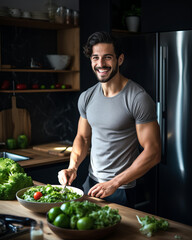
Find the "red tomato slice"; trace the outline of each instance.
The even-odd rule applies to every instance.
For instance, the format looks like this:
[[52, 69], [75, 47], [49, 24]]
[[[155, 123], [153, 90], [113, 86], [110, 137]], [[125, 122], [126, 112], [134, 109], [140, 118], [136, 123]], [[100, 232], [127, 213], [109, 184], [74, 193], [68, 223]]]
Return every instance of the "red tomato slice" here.
[[34, 195], [34, 199], [36, 200], [40, 199], [43, 195], [41, 192], [36, 192]]

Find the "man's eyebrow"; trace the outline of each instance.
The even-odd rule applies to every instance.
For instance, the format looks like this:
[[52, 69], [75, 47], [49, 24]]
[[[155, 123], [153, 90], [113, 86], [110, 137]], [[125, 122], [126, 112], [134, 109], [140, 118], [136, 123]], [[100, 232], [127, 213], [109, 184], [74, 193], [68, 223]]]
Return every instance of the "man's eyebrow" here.
[[[102, 55], [105, 57], [106, 56], [113, 56], [115, 55], [109, 53], [107, 54]], [[92, 54], [91, 57], [94, 56], [98, 56], [98, 54]]]

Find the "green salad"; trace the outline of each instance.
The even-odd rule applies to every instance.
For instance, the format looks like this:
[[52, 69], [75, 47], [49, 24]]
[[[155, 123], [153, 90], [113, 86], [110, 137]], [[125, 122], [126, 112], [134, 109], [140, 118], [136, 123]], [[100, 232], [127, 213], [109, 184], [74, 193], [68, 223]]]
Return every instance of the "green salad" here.
[[93, 203], [86, 200], [84, 201], [73, 201], [64, 203], [59, 207], [54, 207], [50, 209], [47, 215], [48, 219], [48, 223], [49, 222], [58, 227], [72, 229], [82, 230], [99, 229], [112, 226], [120, 222], [121, 221], [121, 217], [118, 212], [118, 209], [113, 209], [111, 208], [107, 205], [103, 207], [100, 206], [94, 203]]
[[50, 203], [63, 202], [76, 199], [82, 197], [80, 196], [82, 195], [78, 194], [71, 189], [67, 188], [65, 188], [64, 192], [62, 192], [63, 188], [58, 186], [53, 186], [49, 184], [45, 185], [39, 186], [34, 186], [28, 189], [20, 198], [27, 201], [33, 202]]

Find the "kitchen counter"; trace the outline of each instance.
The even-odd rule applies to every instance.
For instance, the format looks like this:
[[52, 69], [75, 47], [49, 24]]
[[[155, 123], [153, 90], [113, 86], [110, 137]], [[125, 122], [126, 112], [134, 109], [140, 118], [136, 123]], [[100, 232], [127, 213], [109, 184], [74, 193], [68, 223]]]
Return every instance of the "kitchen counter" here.
[[[116, 204], [110, 203], [103, 200], [97, 198], [93, 198], [85, 196], [84, 200], [88, 200], [97, 204], [102, 205], [100, 206], [108, 205], [112, 208], [118, 209], [122, 219], [121, 223], [118, 227], [112, 234], [105, 238], [105, 240], [143, 240], [148, 238], [142, 235], [139, 231], [140, 225], [136, 219], [136, 215], [141, 216], [149, 215], [149, 214], [136, 210]], [[44, 224], [44, 240], [59, 240], [62, 238], [57, 237], [49, 228], [47, 225], [46, 220], [45, 214], [35, 213], [25, 208], [16, 200], [12, 201], [0, 201], [0, 214], [8, 214], [32, 218], [36, 220], [41, 220]], [[160, 231], [154, 235], [151, 239], [156, 240], [174, 240], [176, 235], [180, 236], [182, 240], [191, 240], [192, 232], [192, 227], [190, 226], [169, 220], [170, 227], [168, 231]], [[30, 238], [26, 234], [21, 236], [14, 238], [15, 240], [20, 239], [25, 240]], [[41, 183], [35, 182], [36, 185]]]
[[[51, 151], [54, 152], [55, 147], [62, 147], [66, 146], [57, 142], [55, 143], [50, 143], [46, 144], [38, 145], [24, 149], [16, 149], [12, 150], [2, 149], [1, 152], [5, 152], [4, 151], [24, 156], [31, 158], [32, 159], [17, 162], [24, 168], [25, 172], [35, 180], [41, 182], [53, 184], [58, 184], [58, 179], [57, 175], [60, 170], [68, 167], [70, 156], [70, 149], [68, 152], [61, 155], [57, 153], [53, 153], [51, 154], [47, 152]], [[88, 170], [89, 158], [87, 157], [80, 166], [78, 170], [79, 174], [75, 181], [73, 182], [73, 186], [80, 188], [81, 188], [81, 186], [84, 182], [88, 173]], [[33, 149], [36, 148], [38, 149]]]
[[27, 168], [36, 167], [46, 165], [59, 163], [69, 161], [69, 155], [65, 156], [61, 156], [49, 154], [45, 152], [39, 151], [32, 148], [29, 148], [25, 149], [5, 150], [9, 152], [25, 156], [31, 158], [31, 159], [23, 161], [18, 161], [18, 162], [22, 167]]

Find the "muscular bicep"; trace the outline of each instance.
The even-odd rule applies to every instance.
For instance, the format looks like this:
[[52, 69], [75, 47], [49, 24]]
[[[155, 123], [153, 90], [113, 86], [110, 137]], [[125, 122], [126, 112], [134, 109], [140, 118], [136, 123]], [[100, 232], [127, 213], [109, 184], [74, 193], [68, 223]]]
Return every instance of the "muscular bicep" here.
[[85, 140], [86, 141], [90, 141], [91, 135], [91, 128], [87, 120], [87, 119], [81, 117], [79, 118], [78, 127], [77, 136]]
[[137, 124], [136, 127], [138, 139], [141, 146], [145, 149], [150, 149], [151, 152], [151, 149], [154, 149], [154, 151], [160, 151], [161, 147], [160, 133], [159, 126], [157, 122], [158, 121], [155, 121], [151, 122], [143, 124]]

